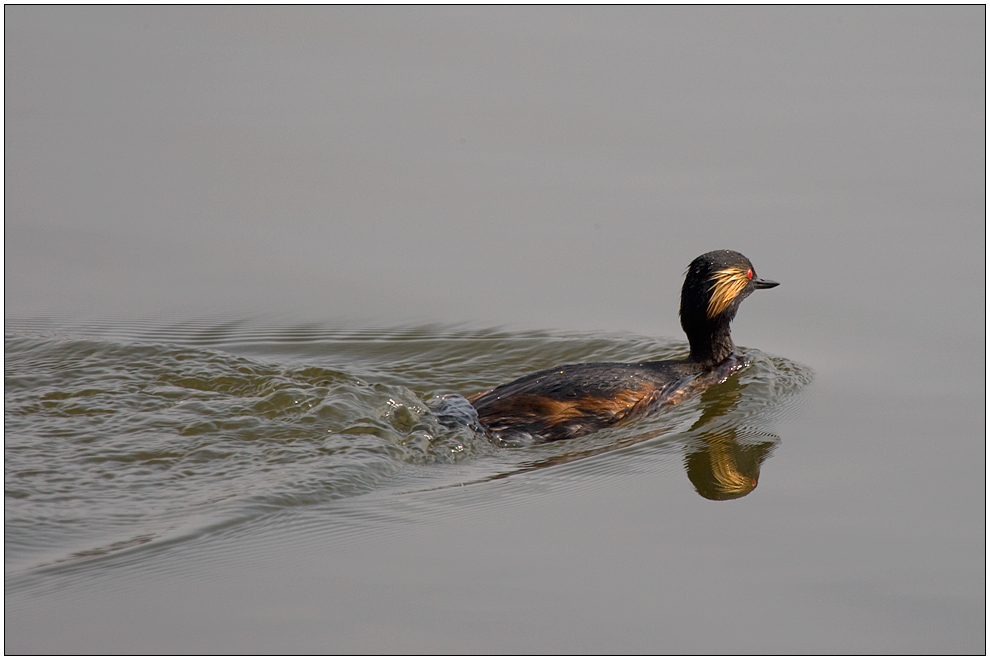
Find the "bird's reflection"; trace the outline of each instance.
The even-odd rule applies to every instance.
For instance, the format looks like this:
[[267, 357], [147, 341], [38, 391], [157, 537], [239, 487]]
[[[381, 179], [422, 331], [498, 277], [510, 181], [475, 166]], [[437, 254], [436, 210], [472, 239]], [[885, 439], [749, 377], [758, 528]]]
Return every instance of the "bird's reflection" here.
[[758, 483], [761, 465], [770, 455], [780, 439], [776, 435], [748, 428], [718, 425], [719, 421], [724, 420], [726, 414], [737, 407], [744, 388], [735, 381], [728, 387], [709, 389], [702, 394], [702, 414], [689, 431], [697, 435], [697, 445], [689, 448], [685, 451], [684, 465], [689, 479], [702, 497], [711, 500], [726, 500], [739, 498], [747, 495], [755, 489]]

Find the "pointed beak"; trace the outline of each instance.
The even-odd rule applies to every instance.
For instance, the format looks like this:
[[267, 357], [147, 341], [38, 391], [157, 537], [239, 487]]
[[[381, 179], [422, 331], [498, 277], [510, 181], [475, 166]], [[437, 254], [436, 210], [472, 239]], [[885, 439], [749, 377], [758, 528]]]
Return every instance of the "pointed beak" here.
[[761, 279], [757, 278], [752, 280], [752, 283], [756, 289], [766, 289], [775, 287], [779, 285], [779, 282], [768, 280]]

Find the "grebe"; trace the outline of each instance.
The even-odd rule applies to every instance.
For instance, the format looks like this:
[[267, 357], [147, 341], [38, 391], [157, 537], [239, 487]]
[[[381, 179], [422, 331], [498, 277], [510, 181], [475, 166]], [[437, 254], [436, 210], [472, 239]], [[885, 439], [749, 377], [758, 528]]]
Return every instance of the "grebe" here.
[[589, 363], [560, 366], [528, 375], [490, 390], [466, 397], [477, 411], [479, 421], [489, 432], [506, 442], [545, 442], [578, 436], [680, 402], [688, 395], [723, 381], [743, 366], [730, 335], [730, 324], [741, 302], [755, 290], [775, 287], [780, 283], [758, 278], [751, 262], [739, 252], [718, 250], [698, 256], [688, 267], [681, 294], [680, 321], [691, 347], [688, 359], [634, 363]]

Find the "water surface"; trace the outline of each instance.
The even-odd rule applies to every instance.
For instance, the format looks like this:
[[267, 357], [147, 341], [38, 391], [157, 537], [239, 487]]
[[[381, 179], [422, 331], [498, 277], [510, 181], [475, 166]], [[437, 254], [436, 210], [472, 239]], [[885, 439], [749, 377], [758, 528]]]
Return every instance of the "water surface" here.
[[444, 394], [476, 392], [519, 374], [566, 362], [681, 357], [686, 347], [633, 337], [534, 335], [418, 328], [383, 331], [335, 331], [311, 326], [277, 329], [234, 323], [169, 328], [105, 326], [73, 329], [62, 325], [8, 322], [6, 339], [7, 567], [38, 579], [37, 568], [82, 562], [150, 543], [164, 543], [295, 507], [317, 505], [380, 490], [427, 490], [467, 482], [482, 482], [585, 458], [649, 440], [671, 455], [682, 455], [699, 492], [716, 500], [748, 494], [758, 481], [759, 467], [778, 441], [770, 425], [771, 416], [811, 380], [810, 368], [754, 351], [744, 352], [749, 367], [709, 392], [665, 414], [582, 439], [512, 450], [467, 423], [439, 418], [432, 410]]

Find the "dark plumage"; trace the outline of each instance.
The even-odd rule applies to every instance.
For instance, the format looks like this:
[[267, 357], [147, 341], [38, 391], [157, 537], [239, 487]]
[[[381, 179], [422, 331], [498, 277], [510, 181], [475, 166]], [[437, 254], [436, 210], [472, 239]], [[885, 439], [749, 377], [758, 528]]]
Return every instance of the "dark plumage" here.
[[777, 286], [777, 282], [758, 279], [750, 261], [737, 251], [719, 250], [700, 255], [688, 267], [681, 295], [680, 319], [690, 344], [690, 356], [687, 360], [634, 363], [593, 363], [566, 365], [531, 374], [467, 398], [477, 411], [481, 424], [496, 436], [508, 441], [529, 440], [544, 442], [577, 436], [677, 403], [690, 394], [722, 381], [743, 365], [734, 354], [735, 347], [730, 336], [730, 325], [741, 301], [757, 289]]

